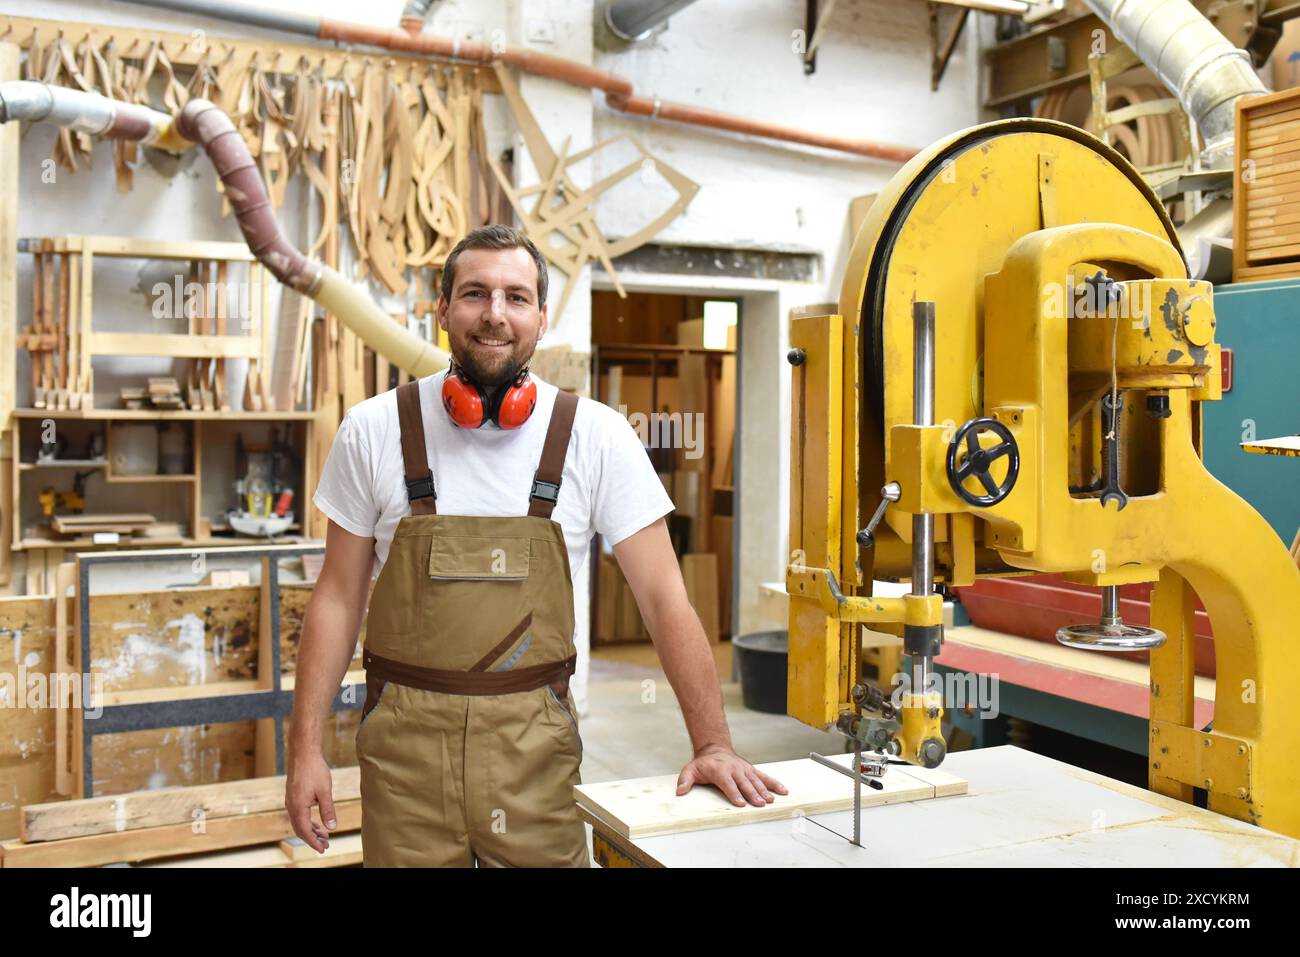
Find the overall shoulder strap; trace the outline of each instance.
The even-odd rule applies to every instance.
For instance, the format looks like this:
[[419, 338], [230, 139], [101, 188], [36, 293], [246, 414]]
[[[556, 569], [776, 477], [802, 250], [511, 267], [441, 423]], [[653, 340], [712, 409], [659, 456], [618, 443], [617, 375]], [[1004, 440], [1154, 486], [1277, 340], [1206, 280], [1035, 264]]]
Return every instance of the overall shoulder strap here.
[[428, 461], [422, 417], [418, 379], [399, 386], [396, 390], [405, 480], [412, 515], [436, 514], [436, 493], [432, 474]]
[[536, 472], [530, 495], [529, 516], [549, 518], [556, 503], [563, 473], [563, 468], [578, 403], [578, 395], [558, 390], [544, 443], [539, 466]]

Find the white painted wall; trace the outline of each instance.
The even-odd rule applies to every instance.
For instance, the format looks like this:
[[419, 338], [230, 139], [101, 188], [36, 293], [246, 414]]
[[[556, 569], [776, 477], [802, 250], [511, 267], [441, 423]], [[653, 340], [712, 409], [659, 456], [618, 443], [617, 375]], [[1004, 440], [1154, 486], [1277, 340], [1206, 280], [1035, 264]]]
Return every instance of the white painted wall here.
[[[804, 76], [800, 58], [792, 49], [792, 32], [803, 28], [803, 0], [700, 0], [672, 17], [663, 33], [622, 53], [599, 53], [595, 64], [632, 80], [637, 93], [831, 134], [922, 147], [950, 132], [977, 123], [977, 64], [969, 25], [938, 92], [929, 91], [928, 5], [920, 0], [841, 0], [834, 9], [813, 76]], [[847, 211], [850, 198], [877, 191], [893, 175], [897, 165], [861, 157], [629, 116], [609, 110], [600, 96], [594, 129], [599, 140], [628, 131], [652, 152], [702, 185], [690, 209], [657, 238], [662, 242], [816, 251], [825, 257], [827, 286], [815, 299], [836, 298], [842, 263], [848, 252]], [[599, 225], [611, 236], [627, 235], [658, 208], [647, 190], [628, 187], [610, 193], [599, 207]], [[597, 157], [597, 176], [615, 168]]]

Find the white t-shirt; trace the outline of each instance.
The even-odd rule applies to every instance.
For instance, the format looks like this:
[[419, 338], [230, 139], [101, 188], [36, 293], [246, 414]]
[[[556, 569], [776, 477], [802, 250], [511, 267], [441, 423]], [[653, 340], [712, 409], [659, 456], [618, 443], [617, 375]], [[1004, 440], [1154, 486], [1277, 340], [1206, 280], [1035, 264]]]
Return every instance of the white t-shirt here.
[[[675, 509], [632, 425], [615, 410], [591, 399], [580, 398], [566, 455], [561, 486], [552, 517], [563, 529], [571, 571], [575, 581], [587, 558], [592, 537], [598, 532], [612, 547]], [[437, 512], [446, 515], [527, 516], [530, 492], [558, 389], [533, 375], [537, 388], [537, 405], [527, 422], [517, 430], [502, 430], [490, 423], [479, 429], [464, 429], [451, 422], [440, 401], [445, 371], [419, 380], [427, 453], [437, 493]], [[345, 530], [361, 537], [374, 537], [377, 564], [383, 566], [399, 519], [410, 514], [405, 484], [395, 389], [362, 401], [348, 411], [332, 444], [313, 499], [322, 512]]]

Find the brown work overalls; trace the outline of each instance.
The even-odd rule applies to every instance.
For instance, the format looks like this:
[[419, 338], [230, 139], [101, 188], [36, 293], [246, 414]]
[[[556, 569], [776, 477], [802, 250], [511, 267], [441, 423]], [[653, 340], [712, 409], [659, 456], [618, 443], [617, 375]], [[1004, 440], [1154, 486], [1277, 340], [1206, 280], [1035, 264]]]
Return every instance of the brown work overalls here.
[[571, 791], [580, 781], [581, 742], [568, 683], [575, 667], [573, 589], [563, 532], [550, 516], [557, 498], [578, 397], [559, 391], [534, 480], [528, 516], [486, 517], [436, 514], [434, 484], [427, 457], [417, 382], [397, 388], [404, 470], [412, 514], [401, 519], [369, 605], [363, 661], [367, 676], [367, 695], [356, 741], [360, 772], [364, 866], [590, 866], [585, 833]]

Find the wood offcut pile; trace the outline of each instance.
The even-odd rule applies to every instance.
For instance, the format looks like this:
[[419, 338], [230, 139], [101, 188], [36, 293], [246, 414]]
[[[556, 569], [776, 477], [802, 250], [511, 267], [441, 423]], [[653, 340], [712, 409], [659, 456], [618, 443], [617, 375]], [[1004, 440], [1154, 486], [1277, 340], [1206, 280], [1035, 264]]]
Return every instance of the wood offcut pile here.
[[361, 863], [359, 770], [356, 766], [333, 769], [333, 791], [338, 824], [327, 851], [321, 855], [294, 836], [284, 806], [286, 777], [258, 778], [200, 786], [139, 791], [118, 795], [23, 806], [20, 817], [20, 839], [0, 845], [0, 867], [88, 867], [110, 865], [228, 867], [328, 867], [354, 865]]
[[95, 535], [117, 535], [119, 540], [146, 540], [155, 544], [181, 543], [184, 528], [179, 522], [159, 521], [152, 515], [145, 513], [105, 513], [101, 514], [84, 514], [58, 515], [51, 518], [49, 527], [53, 535], [41, 535], [39, 529], [28, 529], [28, 537], [64, 541], [57, 536], [68, 536], [69, 541], [87, 541]]
[[181, 394], [179, 385], [175, 377], [149, 377], [147, 387], [122, 387], [120, 391], [123, 407], [132, 410], [154, 409], [177, 410], [185, 408], [185, 402]]

